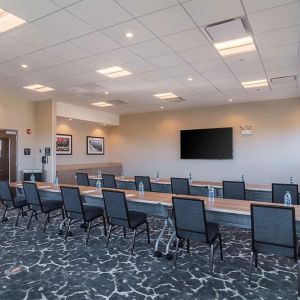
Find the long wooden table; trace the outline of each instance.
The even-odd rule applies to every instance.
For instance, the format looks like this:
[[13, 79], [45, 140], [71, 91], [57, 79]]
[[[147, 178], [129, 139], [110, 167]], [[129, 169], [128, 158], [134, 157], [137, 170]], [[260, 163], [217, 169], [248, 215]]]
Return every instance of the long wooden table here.
[[[159, 245], [164, 234], [168, 226], [172, 227], [173, 233], [166, 246], [164, 254], [168, 255], [170, 246], [175, 236], [173, 221], [170, 216], [168, 208], [172, 206], [172, 198], [174, 195], [169, 193], [147, 192], [141, 194], [135, 190], [123, 190], [125, 193], [129, 209], [133, 209], [145, 212], [149, 215], [159, 217], [164, 219], [164, 224], [155, 245], [155, 251], [159, 253]], [[177, 195], [175, 196], [186, 197], [196, 199], [201, 199], [205, 201], [206, 213], [208, 221], [213, 221], [223, 225], [244, 228], [251, 228], [250, 209], [250, 203], [257, 203], [257, 201], [236, 200], [220, 198], [216, 198], [212, 201], [206, 197]], [[104, 203], [102, 193], [101, 191], [97, 191], [95, 187], [79, 186], [81, 195], [83, 195], [87, 203], [97, 206], [104, 207]], [[37, 182], [37, 186], [41, 195], [50, 199], [61, 199], [60, 187], [54, 187], [54, 185], [50, 183]], [[297, 234], [300, 235], [300, 204], [295, 206]], [[16, 182], [11, 184], [11, 187], [18, 189], [22, 189], [22, 182]], [[273, 203], [265, 202], [262, 204], [271, 205], [281, 205]], [[74, 187], [78, 185], [62, 185]]]

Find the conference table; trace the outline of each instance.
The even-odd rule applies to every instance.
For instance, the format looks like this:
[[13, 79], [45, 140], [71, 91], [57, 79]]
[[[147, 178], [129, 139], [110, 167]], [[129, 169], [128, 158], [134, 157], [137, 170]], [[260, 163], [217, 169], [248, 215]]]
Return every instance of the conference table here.
[[[170, 252], [170, 247], [175, 238], [174, 224], [170, 215], [170, 209], [172, 206], [172, 197], [176, 196], [170, 193], [146, 192], [142, 194], [135, 190], [125, 190], [117, 189], [125, 192], [126, 198], [128, 202], [128, 208], [144, 212], [149, 216], [155, 216], [163, 219], [164, 221], [158, 237], [155, 244], [155, 255], [160, 257], [162, 253], [169, 259], [173, 258]], [[258, 203], [257, 201], [237, 200], [231, 199], [217, 198], [210, 200], [206, 197], [193, 196], [175, 195], [179, 197], [185, 197], [204, 200], [205, 204], [207, 220], [223, 225], [241, 228], [251, 228], [250, 207], [250, 203]], [[94, 186], [82, 186], [66, 184], [62, 184], [61, 186], [79, 187], [81, 195], [83, 196], [87, 204], [104, 207], [103, 195], [101, 189], [99, 192]], [[45, 182], [36, 182], [40, 195], [48, 199], [53, 200], [61, 199], [60, 186], [54, 186], [53, 184]], [[160, 251], [160, 245], [163, 237], [168, 227], [171, 229], [172, 234], [165, 246], [165, 251]], [[297, 233], [300, 237], [300, 205], [295, 207]], [[22, 182], [12, 182], [11, 187], [22, 193]], [[281, 205], [268, 202], [262, 204], [271, 205]], [[60, 227], [62, 230], [64, 222], [62, 222]]]

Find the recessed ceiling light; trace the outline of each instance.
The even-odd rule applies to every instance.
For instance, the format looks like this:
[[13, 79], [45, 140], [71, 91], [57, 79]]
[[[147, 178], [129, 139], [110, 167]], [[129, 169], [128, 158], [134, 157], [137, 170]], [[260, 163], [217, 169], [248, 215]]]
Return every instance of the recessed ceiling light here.
[[228, 99], [229, 103], [230, 102], [234, 101], [232, 99]]
[[113, 106], [113, 104], [103, 101], [102, 102], [92, 103], [91, 105], [97, 106], [100, 107], [108, 107]]
[[128, 32], [125, 34], [127, 38], [132, 38], [133, 37], [133, 33], [129, 32]]
[[221, 56], [226, 56], [235, 55], [257, 50], [254, 44], [252, 36], [247, 36], [245, 37], [236, 39], [222, 42], [214, 44], [215, 48], [217, 49]]
[[72, 118], [67, 119], [70, 121], [72, 121]]
[[28, 68], [28, 65], [24, 64], [22, 64], [21, 67], [24, 68]]
[[9, 30], [19, 26], [25, 23], [27, 22], [23, 19], [16, 16], [12, 14], [7, 12], [4, 10], [0, 8], [0, 32], [5, 32]]
[[115, 78], [124, 76], [131, 75], [132, 73], [128, 71], [127, 71], [122, 68], [118, 66], [115, 66], [113, 67], [97, 70], [95, 71], [101, 74], [111, 78]]
[[242, 82], [243, 87], [246, 88], [253, 88], [265, 86], [268, 86], [268, 82], [267, 79], [260, 79], [262, 80], [257, 80], [245, 82]]
[[164, 109], [166, 107], [162, 106], [161, 105], [160, 109]]
[[108, 95], [110, 93], [107, 91], [105, 91], [105, 94]]
[[23, 88], [39, 92], [46, 92], [53, 91], [56, 89], [49, 87], [38, 84], [33, 84], [35, 85], [25, 86]]
[[163, 100], [166, 99], [178, 98], [178, 96], [173, 93], [169, 92], [166, 93], [164, 93], [152, 95], [155, 97]]
[[103, 126], [104, 126], [108, 125], [104, 123]]
[[192, 81], [194, 79], [190, 77], [191, 78], [186, 79], [189, 81]]

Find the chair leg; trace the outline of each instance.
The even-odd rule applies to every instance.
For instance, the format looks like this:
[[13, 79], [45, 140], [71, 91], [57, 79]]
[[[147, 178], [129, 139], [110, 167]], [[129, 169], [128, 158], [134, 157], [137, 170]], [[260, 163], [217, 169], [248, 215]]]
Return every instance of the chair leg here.
[[22, 206], [21, 211], [22, 217], [24, 217], [24, 211]]
[[176, 244], [175, 255], [173, 268], [175, 269], [176, 267], [178, 253], [179, 243], [179, 238], [176, 238]]
[[297, 260], [298, 275], [298, 297], [300, 297], [300, 260]]
[[88, 243], [90, 232], [91, 226], [91, 222], [88, 222], [88, 227], [86, 237], [86, 246]]
[[212, 274], [213, 272], [213, 265], [214, 251], [214, 244], [211, 244], [210, 247], [210, 270]]
[[5, 206], [5, 209], [2, 217], [2, 221], [1, 222], [3, 223], [6, 216], [7, 210], [7, 206]]
[[104, 232], [105, 236], [107, 236], [106, 223], [105, 216], [104, 215], [102, 216], [103, 222]]
[[146, 222], [147, 236], [149, 246], [150, 244], [150, 233], [149, 226], [148, 222]]
[[106, 248], [108, 247], [111, 233], [112, 225], [110, 225], [109, 228], [108, 235], [107, 239]]
[[46, 219], [43, 230], [43, 233], [45, 233], [47, 225], [47, 224], [49, 221], [49, 214], [51, 213], [48, 213]]
[[255, 263], [255, 268], [258, 268], [258, 254], [256, 253], [254, 253]]
[[20, 214], [22, 213], [22, 209], [20, 208], [18, 211], [17, 218], [15, 223], [15, 227], [19, 226], [18, 225], [18, 222]]
[[126, 229], [124, 225], [123, 230], [123, 234], [125, 240], [126, 238]]
[[31, 217], [30, 215], [29, 221], [27, 227], [28, 230], [30, 227], [31, 222], [34, 212], [32, 209], [31, 213]]
[[134, 229], [132, 243], [131, 252], [131, 256], [133, 254], [135, 242], [136, 234], [136, 229]]
[[38, 220], [37, 213], [35, 210], [35, 219]]
[[250, 261], [250, 265], [249, 280], [249, 285], [251, 285], [252, 273], [253, 272], [254, 260], [255, 255], [253, 251], [251, 253]]
[[68, 235], [71, 223], [71, 220], [73, 219], [69, 219], [68, 221], [67, 230], [66, 232], [64, 241], [66, 242]]
[[61, 210], [62, 218], [62, 220], [63, 222], [65, 218], [65, 214], [63, 206]]
[[223, 254], [222, 239], [221, 234], [219, 234], [219, 242], [220, 256], [221, 261], [223, 261]]
[[187, 239], [187, 253], [190, 253], [190, 239]]

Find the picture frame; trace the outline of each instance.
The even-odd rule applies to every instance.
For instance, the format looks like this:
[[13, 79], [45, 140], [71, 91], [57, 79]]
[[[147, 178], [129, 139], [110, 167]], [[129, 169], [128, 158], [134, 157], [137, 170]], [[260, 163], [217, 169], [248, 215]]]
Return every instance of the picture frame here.
[[101, 137], [87, 136], [87, 155], [104, 155], [104, 137]]
[[56, 134], [56, 155], [72, 155], [72, 135], [66, 134]]

